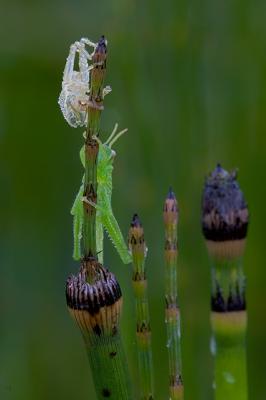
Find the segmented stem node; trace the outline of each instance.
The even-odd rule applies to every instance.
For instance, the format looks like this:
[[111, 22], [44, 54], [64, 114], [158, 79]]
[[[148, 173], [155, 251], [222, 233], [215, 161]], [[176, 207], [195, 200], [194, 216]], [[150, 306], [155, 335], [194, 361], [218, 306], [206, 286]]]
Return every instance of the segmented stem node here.
[[91, 254], [95, 257], [97, 256], [96, 239], [96, 209], [90, 203], [92, 202], [97, 204], [97, 160], [99, 149], [99, 142], [95, 139], [99, 134], [99, 129], [101, 112], [103, 109], [103, 88], [106, 71], [107, 49], [107, 42], [103, 35], [99, 41], [92, 56], [92, 68], [90, 71], [90, 84], [89, 101], [87, 106], [88, 118], [88, 123], [85, 136], [85, 168], [84, 191], [83, 193], [87, 200], [87, 202], [83, 202], [84, 214], [83, 234], [84, 244], [84, 252], [85, 256]]
[[93, 258], [87, 260], [83, 260], [79, 274], [76, 276], [72, 275], [68, 278], [66, 286], [66, 294], [67, 304], [71, 314], [75, 319], [84, 335], [111, 335], [117, 332], [120, 318], [122, 303], [122, 295], [120, 287], [114, 275], [106, 269]]
[[154, 400], [154, 395], [153, 368], [151, 342], [151, 333], [149, 309], [147, 295], [147, 286], [145, 262], [147, 251], [144, 235], [144, 231], [140, 220], [137, 214], [134, 214], [132, 220], [129, 231], [128, 243], [132, 256], [133, 267], [132, 282], [135, 297], [136, 317], [136, 333], [138, 357], [140, 388], [140, 398], [143, 400]]
[[165, 229], [165, 304], [165, 317], [167, 336], [168, 362], [169, 366], [169, 395], [171, 400], [183, 400], [182, 362], [181, 357], [181, 346], [180, 311], [177, 296], [177, 257], [178, 253], [177, 232], [177, 228], [179, 213], [177, 201], [172, 188], [170, 188], [164, 203], [163, 214]]

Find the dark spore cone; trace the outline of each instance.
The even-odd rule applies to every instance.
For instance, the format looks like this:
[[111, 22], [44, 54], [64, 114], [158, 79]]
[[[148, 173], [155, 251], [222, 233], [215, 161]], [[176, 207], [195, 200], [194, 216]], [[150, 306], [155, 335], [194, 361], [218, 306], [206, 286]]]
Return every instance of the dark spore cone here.
[[218, 164], [214, 170], [206, 180], [203, 194], [202, 205], [202, 229], [206, 240], [217, 242], [240, 240], [245, 239], [247, 232], [249, 216], [247, 205], [242, 192], [236, 179], [236, 172], [229, 173]]

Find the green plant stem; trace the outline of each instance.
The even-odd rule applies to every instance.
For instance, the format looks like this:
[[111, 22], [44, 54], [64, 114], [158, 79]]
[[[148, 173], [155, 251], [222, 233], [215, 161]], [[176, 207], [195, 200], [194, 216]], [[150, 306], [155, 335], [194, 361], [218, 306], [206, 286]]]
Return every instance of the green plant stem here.
[[183, 399], [182, 367], [181, 356], [181, 344], [180, 340], [181, 336], [180, 317], [180, 309], [178, 305], [177, 292], [177, 255], [178, 251], [177, 242], [177, 234], [178, 212], [177, 202], [174, 194], [171, 189], [170, 189], [164, 205], [165, 240], [165, 299], [166, 305], [165, 316], [167, 335], [167, 343], [169, 366], [169, 389], [170, 399], [175, 400], [179, 400]]
[[[103, 87], [106, 70], [106, 65], [107, 51], [105, 38], [102, 36], [96, 48], [92, 59], [93, 67], [90, 73], [90, 91], [88, 109], [88, 122], [85, 139], [85, 169], [84, 192], [84, 196], [89, 201], [97, 204], [97, 159], [99, 147], [98, 142], [94, 139], [99, 133], [99, 128], [101, 112], [103, 108]], [[84, 257], [96, 257], [96, 208], [87, 202], [83, 202], [84, 206], [84, 219], [83, 228], [84, 250]]]
[[151, 338], [150, 320], [147, 293], [147, 284], [145, 266], [146, 247], [143, 229], [138, 216], [134, 214], [129, 233], [129, 245], [132, 252], [133, 272], [132, 283], [135, 297], [136, 319], [136, 332], [139, 370], [140, 388], [140, 396], [141, 400], [150, 400], [154, 399], [153, 363], [152, 357]]
[[129, 371], [128, 371], [126, 358], [124, 352], [120, 334], [118, 330], [114, 335], [107, 335], [100, 337], [94, 334], [88, 338], [85, 334], [84, 337], [86, 347], [95, 386], [95, 389], [99, 399], [106, 398], [115, 400], [119, 399], [124, 400], [132, 399], [130, 387]]
[[220, 400], [224, 399], [229, 400], [248, 400], [246, 354], [246, 343], [245, 339], [246, 335], [247, 319], [245, 307], [245, 285], [241, 259], [235, 258], [227, 260], [223, 259], [212, 258], [212, 301], [211, 322], [213, 334], [213, 343], [212, 350], [215, 360], [215, 373], [214, 375], [215, 399]]
[[248, 400], [248, 393], [246, 355], [246, 346], [245, 342], [247, 321], [247, 317], [245, 297], [245, 281], [242, 263], [242, 257], [245, 245], [248, 222], [248, 211], [246, 202], [237, 182], [235, 173], [228, 173], [218, 165], [206, 181], [203, 195], [202, 214], [202, 227], [211, 261], [212, 273], [211, 316], [212, 335], [211, 348], [215, 363], [214, 386], [215, 400]]
[[215, 400], [247, 400], [248, 398], [247, 376], [246, 359], [246, 345], [245, 341], [246, 331], [246, 311], [238, 311], [236, 312], [230, 312], [222, 313], [212, 312], [212, 328], [214, 337], [214, 341], [212, 350], [215, 358], [215, 374], [214, 376]]

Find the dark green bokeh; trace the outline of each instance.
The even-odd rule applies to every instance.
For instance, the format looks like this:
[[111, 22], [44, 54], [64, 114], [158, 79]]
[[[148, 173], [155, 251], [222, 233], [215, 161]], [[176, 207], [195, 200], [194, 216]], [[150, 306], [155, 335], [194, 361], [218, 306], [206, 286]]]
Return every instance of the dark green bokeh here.
[[[111, 131], [115, 122], [119, 122], [121, 128], [128, 127], [130, 132], [117, 145], [117, 158], [115, 163], [113, 204], [115, 212], [125, 234], [134, 211], [139, 213], [145, 227], [148, 246], [148, 267], [157, 396], [158, 400], [167, 398], [166, 354], [164, 324], [163, 277], [163, 240], [162, 205], [169, 185], [173, 186], [180, 203], [180, 225], [179, 289], [182, 307], [184, 372], [187, 400], [212, 400], [212, 362], [209, 352], [209, 315], [210, 270], [200, 228], [200, 201], [204, 176], [219, 160], [225, 168], [240, 167], [240, 182], [250, 206], [251, 220], [245, 264], [248, 281], [249, 326], [248, 331], [248, 363], [250, 400], [265, 400], [266, 348], [264, 241], [265, 210], [266, 128], [266, 3], [260, 0], [144, 1], [123, 0], [81, 1], [38, 1], [6, 0], [2, 11], [0, 56], [1, 258], [0, 397], [4, 400], [76, 400], [95, 399], [89, 368], [80, 333], [70, 318], [65, 306], [64, 289], [66, 277], [79, 268], [72, 260], [72, 221], [69, 211], [81, 179], [81, 166], [78, 155], [82, 131], [70, 128], [63, 119], [57, 103], [65, 60], [71, 43], [84, 35], [95, 41], [103, 32], [109, 40], [108, 82], [114, 91], [106, 99], [102, 121], [103, 139]], [[136, 379], [133, 304], [129, 267], [122, 265], [112, 246], [108, 242], [106, 254], [107, 265], [119, 276], [125, 299], [123, 328], [132, 373]]]

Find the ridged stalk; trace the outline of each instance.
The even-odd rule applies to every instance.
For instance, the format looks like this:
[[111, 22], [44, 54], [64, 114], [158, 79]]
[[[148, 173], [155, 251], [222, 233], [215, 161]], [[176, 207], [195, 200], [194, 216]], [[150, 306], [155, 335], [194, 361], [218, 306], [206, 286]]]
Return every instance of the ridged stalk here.
[[170, 189], [164, 205], [164, 212], [163, 212], [165, 228], [165, 308], [165, 316], [167, 335], [167, 343], [169, 366], [169, 394], [171, 400], [183, 400], [184, 394], [182, 376], [181, 347], [180, 339], [181, 335], [180, 318], [180, 309], [178, 304], [177, 291], [177, 260], [178, 250], [177, 235], [178, 213], [178, 207], [175, 195], [171, 189]]
[[120, 287], [114, 275], [107, 270], [95, 260], [83, 261], [80, 273], [76, 276], [70, 276], [67, 281], [66, 290], [67, 305], [72, 316], [77, 323], [83, 336], [95, 386], [96, 393], [98, 399], [129, 400], [133, 400], [129, 379], [129, 373], [121, 339], [119, 327], [122, 303], [122, 296]]
[[[106, 74], [107, 42], [103, 36], [99, 41], [92, 58], [92, 63], [93, 67], [90, 72], [90, 90], [88, 108], [88, 123], [85, 138], [85, 169], [84, 192], [84, 196], [89, 201], [97, 204], [97, 160], [99, 145], [95, 138], [99, 133], [99, 128], [101, 112], [103, 109], [103, 91], [104, 79]], [[96, 257], [96, 208], [85, 201], [83, 202], [84, 214], [83, 232], [84, 246], [84, 253], [85, 257]]]
[[135, 297], [136, 317], [136, 331], [139, 373], [140, 400], [154, 400], [154, 395], [153, 368], [151, 341], [151, 333], [149, 309], [147, 295], [147, 284], [145, 266], [145, 259], [147, 250], [145, 242], [143, 228], [137, 214], [134, 214], [129, 232], [129, 246], [132, 253], [133, 272], [132, 283]]
[[245, 245], [248, 223], [248, 211], [246, 202], [237, 182], [235, 173], [229, 173], [218, 165], [211, 175], [206, 180], [203, 198], [202, 223], [203, 232], [205, 237], [208, 251], [211, 260], [212, 274], [211, 321], [213, 336], [211, 342], [211, 349], [215, 363], [215, 370], [214, 391], [216, 400], [248, 400], [246, 353], [246, 337], [247, 317], [245, 297], [245, 280], [243, 271], [242, 258]]

